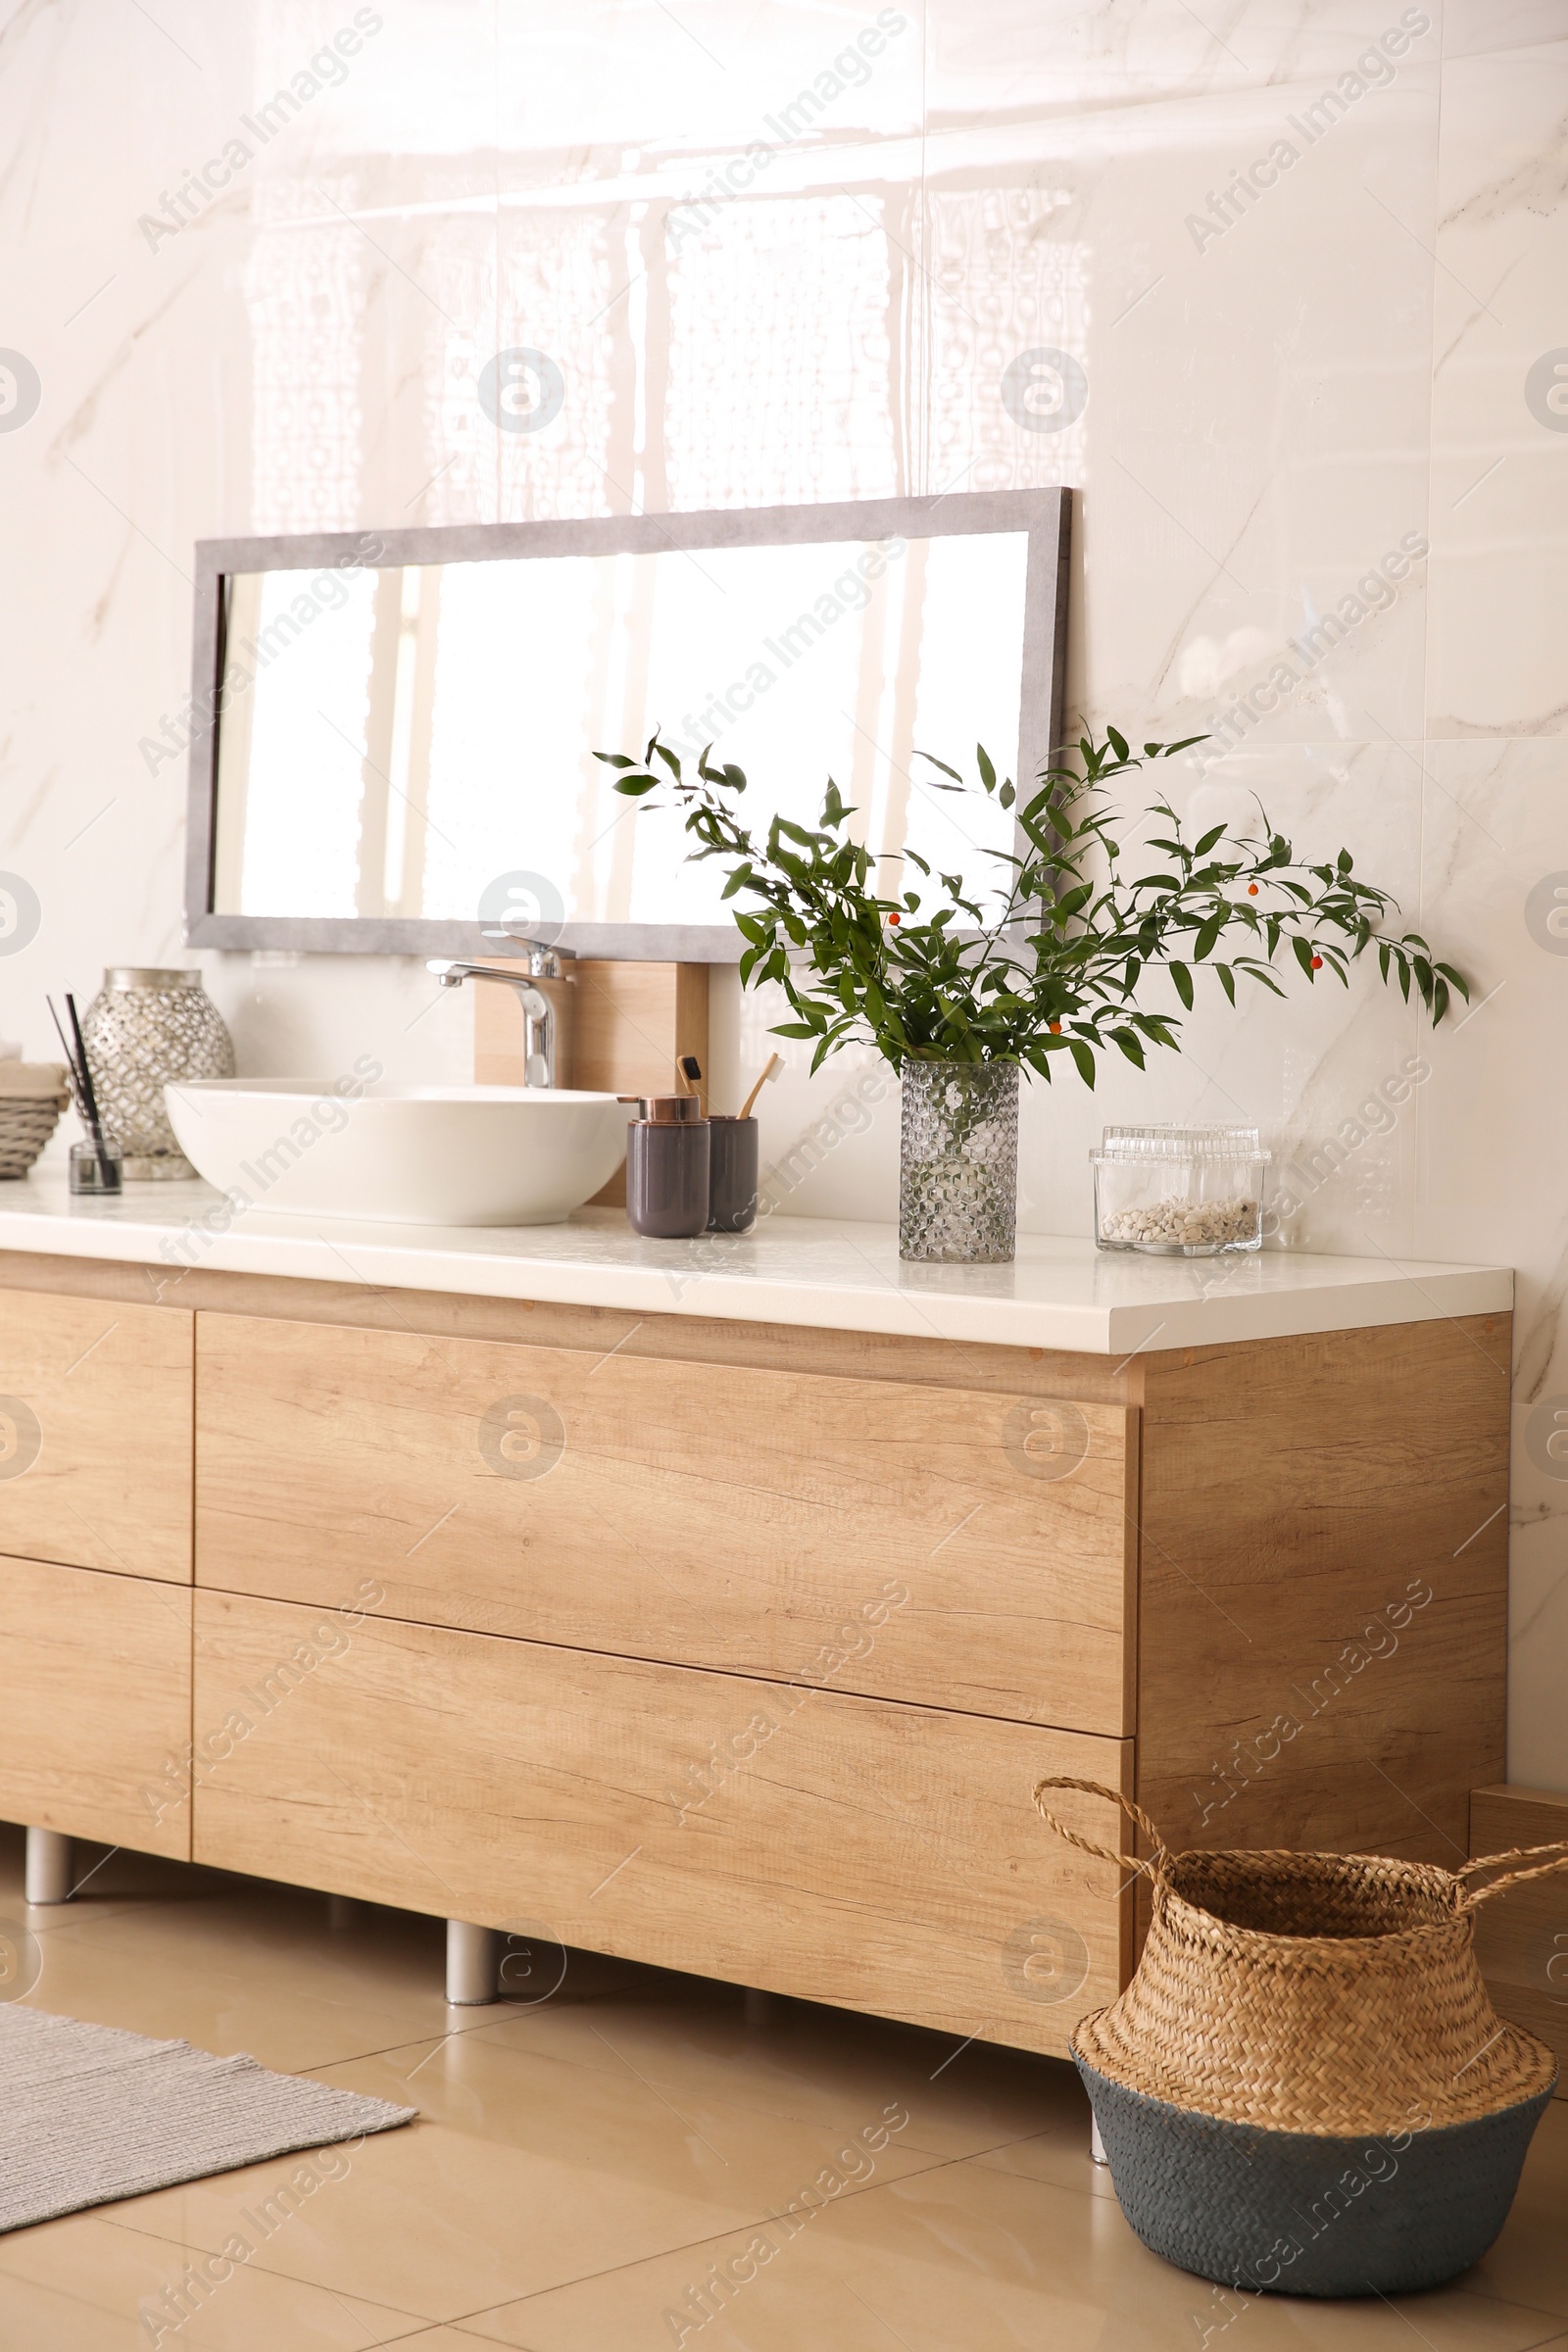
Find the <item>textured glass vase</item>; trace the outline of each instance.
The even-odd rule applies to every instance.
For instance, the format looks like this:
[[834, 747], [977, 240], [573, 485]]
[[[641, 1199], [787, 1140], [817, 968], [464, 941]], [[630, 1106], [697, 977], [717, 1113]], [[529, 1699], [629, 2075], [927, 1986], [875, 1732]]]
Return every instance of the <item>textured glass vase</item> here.
[[1011, 1261], [1015, 1253], [1019, 1069], [1016, 1063], [910, 1061], [903, 1071], [900, 1234], [900, 1258], [938, 1263], [992, 1263]]
[[163, 1090], [166, 1082], [231, 1077], [235, 1068], [233, 1046], [220, 1013], [206, 994], [198, 970], [155, 967], [109, 967], [102, 987], [82, 1020], [83, 1037], [105, 1135], [124, 1154], [123, 1175], [126, 1182], [192, 1177], [196, 1171], [180, 1152], [167, 1115]]

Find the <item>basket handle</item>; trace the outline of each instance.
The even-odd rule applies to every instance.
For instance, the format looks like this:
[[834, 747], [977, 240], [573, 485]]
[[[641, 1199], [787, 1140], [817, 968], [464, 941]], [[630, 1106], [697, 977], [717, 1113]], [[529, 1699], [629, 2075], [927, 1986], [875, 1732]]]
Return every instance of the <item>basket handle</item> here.
[[1495, 1868], [1507, 1863], [1532, 1860], [1536, 1856], [1552, 1855], [1555, 1859], [1539, 1863], [1532, 1869], [1510, 1871], [1488, 1886], [1464, 1891], [1464, 1908], [1471, 1909], [1504, 1889], [1568, 1868], [1568, 1840], [1534, 1847], [1510, 1849], [1498, 1854], [1470, 1861], [1453, 1874], [1461, 1882], [1474, 1873]]
[[[1034, 1803], [1048, 1825], [1069, 1844], [1097, 1858], [1115, 1862], [1126, 1870], [1156, 1878], [1168, 1852], [1153, 1823], [1138, 1804], [1117, 1790], [1096, 1781], [1068, 1776], [1050, 1776], [1038, 1782], [1033, 1792]], [[1069, 1788], [1097, 1795], [1118, 1806], [1141, 1829], [1155, 1850], [1155, 1861], [1125, 1854], [1111, 1847], [1102, 1846], [1074, 1831], [1041, 1801], [1043, 1792], [1054, 1788]]]

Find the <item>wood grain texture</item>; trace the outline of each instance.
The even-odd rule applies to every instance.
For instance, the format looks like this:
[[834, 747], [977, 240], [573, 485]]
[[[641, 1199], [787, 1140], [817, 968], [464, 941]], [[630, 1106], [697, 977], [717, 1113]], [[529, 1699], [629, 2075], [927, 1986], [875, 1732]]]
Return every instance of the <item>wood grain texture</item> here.
[[[583, 959], [571, 961], [562, 982], [539, 982], [555, 1009], [558, 1026], [558, 1084], [589, 1091], [643, 1095], [677, 1091], [676, 1058], [695, 1054], [706, 1074], [709, 1060], [709, 965]], [[525, 1021], [514, 987], [474, 982], [474, 1082], [514, 1086], [525, 1084]], [[597, 1205], [624, 1205], [624, 1168], [592, 1198]]]
[[334, 1602], [363, 1574], [384, 1583], [390, 1615], [788, 1681], [830, 1672], [834, 1687], [1116, 1736], [1129, 1727], [1130, 1523], [1137, 1438], [1125, 1409], [690, 1363], [201, 1315], [199, 1319], [198, 1583], [309, 1602]]
[[[1497, 2015], [1534, 2033], [1555, 2052], [1564, 2070], [1557, 2086], [1557, 2097], [1568, 2098], [1568, 1872], [1504, 1891], [1479, 1908], [1476, 1927], [1476, 1952]], [[1502, 1851], [1568, 1840], [1568, 1793], [1502, 1785], [1475, 1788], [1470, 1802], [1471, 1855], [1478, 1858]]]
[[191, 1592], [189, 1587], [10, 1557], [0, 1559], [0, 1818], [139, 1850], [187, 1860], [191, 1834], [188, 1783], [181, 1772], [191, 1729]]
[[[518, 992], [510, 982], [490, 983], [478, 979], [470, 982], [473, 1007], [473, 1076], [476, 1084], [520, 1087], [526, 1084], [526, 1024]], [[557, 981], [542, 979], [533, 983], [550, 1003], [555, 1016], [557, 1083], [564, 1088], [580, 1084], [574, 1073], [576, 1008], [578, 990], [573, 978]], [[495, 965], [495, 969], [518, 974], [522, 967], [516, 963]]]
[[[1126, 1744], [707, 1674], [369, 1618], [322, 1651], [311, 1613], [283, 1604], [202, 1592], [197, 1594], [196, 1722], [252, 1724], [194, 1792], [197, 1860], [488, 1925], [528, 1924], [572, 1944], [1061, 2055], [1077, 2015], [1113, 1997], [1124, 1959], [1126, 1925], [1115, 1870], [1054, 1841], [1031, 1808], [1031, 1785], [1044, 1772], [1070, 1772], [1117, 1785], [1128, 1766]], [[1087, 1834], [1109, 1839], [1111, 1810], [1098, 1799], [1066, 1799]], [[693, 1775], [718, 1748], [732, 1759], [702, 1803]]]
[[[710, 1060], [709, 999], [710, 967], [705, 964], [675, 963], [662, 964], [585, 960], [576, 963], [577, 1031], [572, 1084], [585, 1090], [643, 1095], [680, 1091], [675, 1074], [678, 1056], [695, 1054], [706, 1076], [701, 1092], [706, 1108], [706, 1078]], [[623, 1165], [593, 1198], [593, 1205], [624, 1207], [625, 1172]]]
[[574, 965], [577, 994], [577, 1023], [572, 1084], [593, 1091], [651, 1093], [676, 1092], [675, 1061], [680, 1054], [695, 1054], [707, 1071], [709, 1037], [709, 967], [705, 964], [596, 961], [585, 959]]
[[1501, 1775], [1504, 1730], [1509, 1317], [1494, 1315], [1181, 1351], [1145, 1361], [1140, 1591], [1139, 1797], [1174, 1845], [1286, 1845], [1402, 1854], [1454, 1866], [1467, 1853], [1469, 1790]]
[[0, 1292], [0, 1552], [183, 1582], [191, 1578], [193, 1317], [141, 1305], [7, 1289]]
[[[1075, 1396], [1102, 1402], [1136, 1402], [1142, 1394], [1142, 1359], [1117, 1360], [1062, 1350], [630, 1310], [222, 1271], [200, 1266], [136, 1266], [0, 1251], [0, 1287], [212, 1312], [442, 1336], [491, 1339], [659, 1358], [958, 1387], [995, 1394]], [[598, 1220], [621, 1226], [612, 1211], [601, 1211]]]

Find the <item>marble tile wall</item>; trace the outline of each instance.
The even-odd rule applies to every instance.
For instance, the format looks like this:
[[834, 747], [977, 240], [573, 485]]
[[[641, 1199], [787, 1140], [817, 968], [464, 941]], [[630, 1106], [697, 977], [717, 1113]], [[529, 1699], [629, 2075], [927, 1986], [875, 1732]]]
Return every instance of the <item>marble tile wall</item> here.
[[[1283, 1246], [1508, 1260], [1519, 1268], [1513, 1778], [1568, 1788], [1568, 1465], [1551, 1442], [1568, 1396], [1564, 1084], [1568, 880], [1568, 0], [925, 0], [880, 10], [849, 0], [0, 0], [0, 865], [26, 887], [0, 948], [0, 1031], [44, 1054], [43, 990], [90, 986], [101, 963], [179, 957], [184, 772], [156, 740], [186, 690], [191, 543], [202, 536], [1070, 482], [1081, 494], [1069, 658], [1074, 709], [1161, 736], [1210, 733], [1174, 787], [1194, 820], [1264, 807], [1305, 848], [1345, 845], [1476, 983], [1470, 1012], [1435, 1037], [1373, 978], [1227, 1008], [1201, 998], [1179, 1061], [1031, 1094], [1025, 1111], [1024, 1226], [1042, 1232], [1085, 1225], [1088, 1151], [1106, 1118], [1199, 1115], [1257, 1120], [1280, 1155]], [[205, 957], [248, 1070], [340, 1069], [367, 1048], [402, 1076], [466, 1076], [472, 1012], [407, 962]], [[866, 1107], [848, 1064], [808, 1082], [793, 1055], [763, 1138], [790, 1211], [886, 1217], [896, 1196], [896, 1098]], [[485, 360], [519, 343], [549, 355], [564, 386], [560, 413], [536, 433], [496, 432], [474, 396]], [[1008, 365], [1040, 347], [1070, 353], [1086, 382], [1078, 411], [1019, 421], [1003, 395]], [[723, 1088], [767, 1053], [767, 1004], [718, 988], [714, 1073]], [[760, 139], [769, 160], [740, 196], [715, 177]], [[1414, 1073], [1396, 1110], [1379, 1090]]]

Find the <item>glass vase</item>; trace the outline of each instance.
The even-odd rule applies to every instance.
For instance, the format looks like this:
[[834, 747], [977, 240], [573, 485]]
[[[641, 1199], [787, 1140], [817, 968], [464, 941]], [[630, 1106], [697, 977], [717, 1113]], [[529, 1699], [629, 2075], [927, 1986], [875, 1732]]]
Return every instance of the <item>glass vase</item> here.
[[959, 1264], [1010, 1262], [1015, 1253], [1019, 1067], [1015, 1062], [942, 1062], [910, 1060], [903, 1072], [900, 1210], [900, 1257], [906, 1260]]

